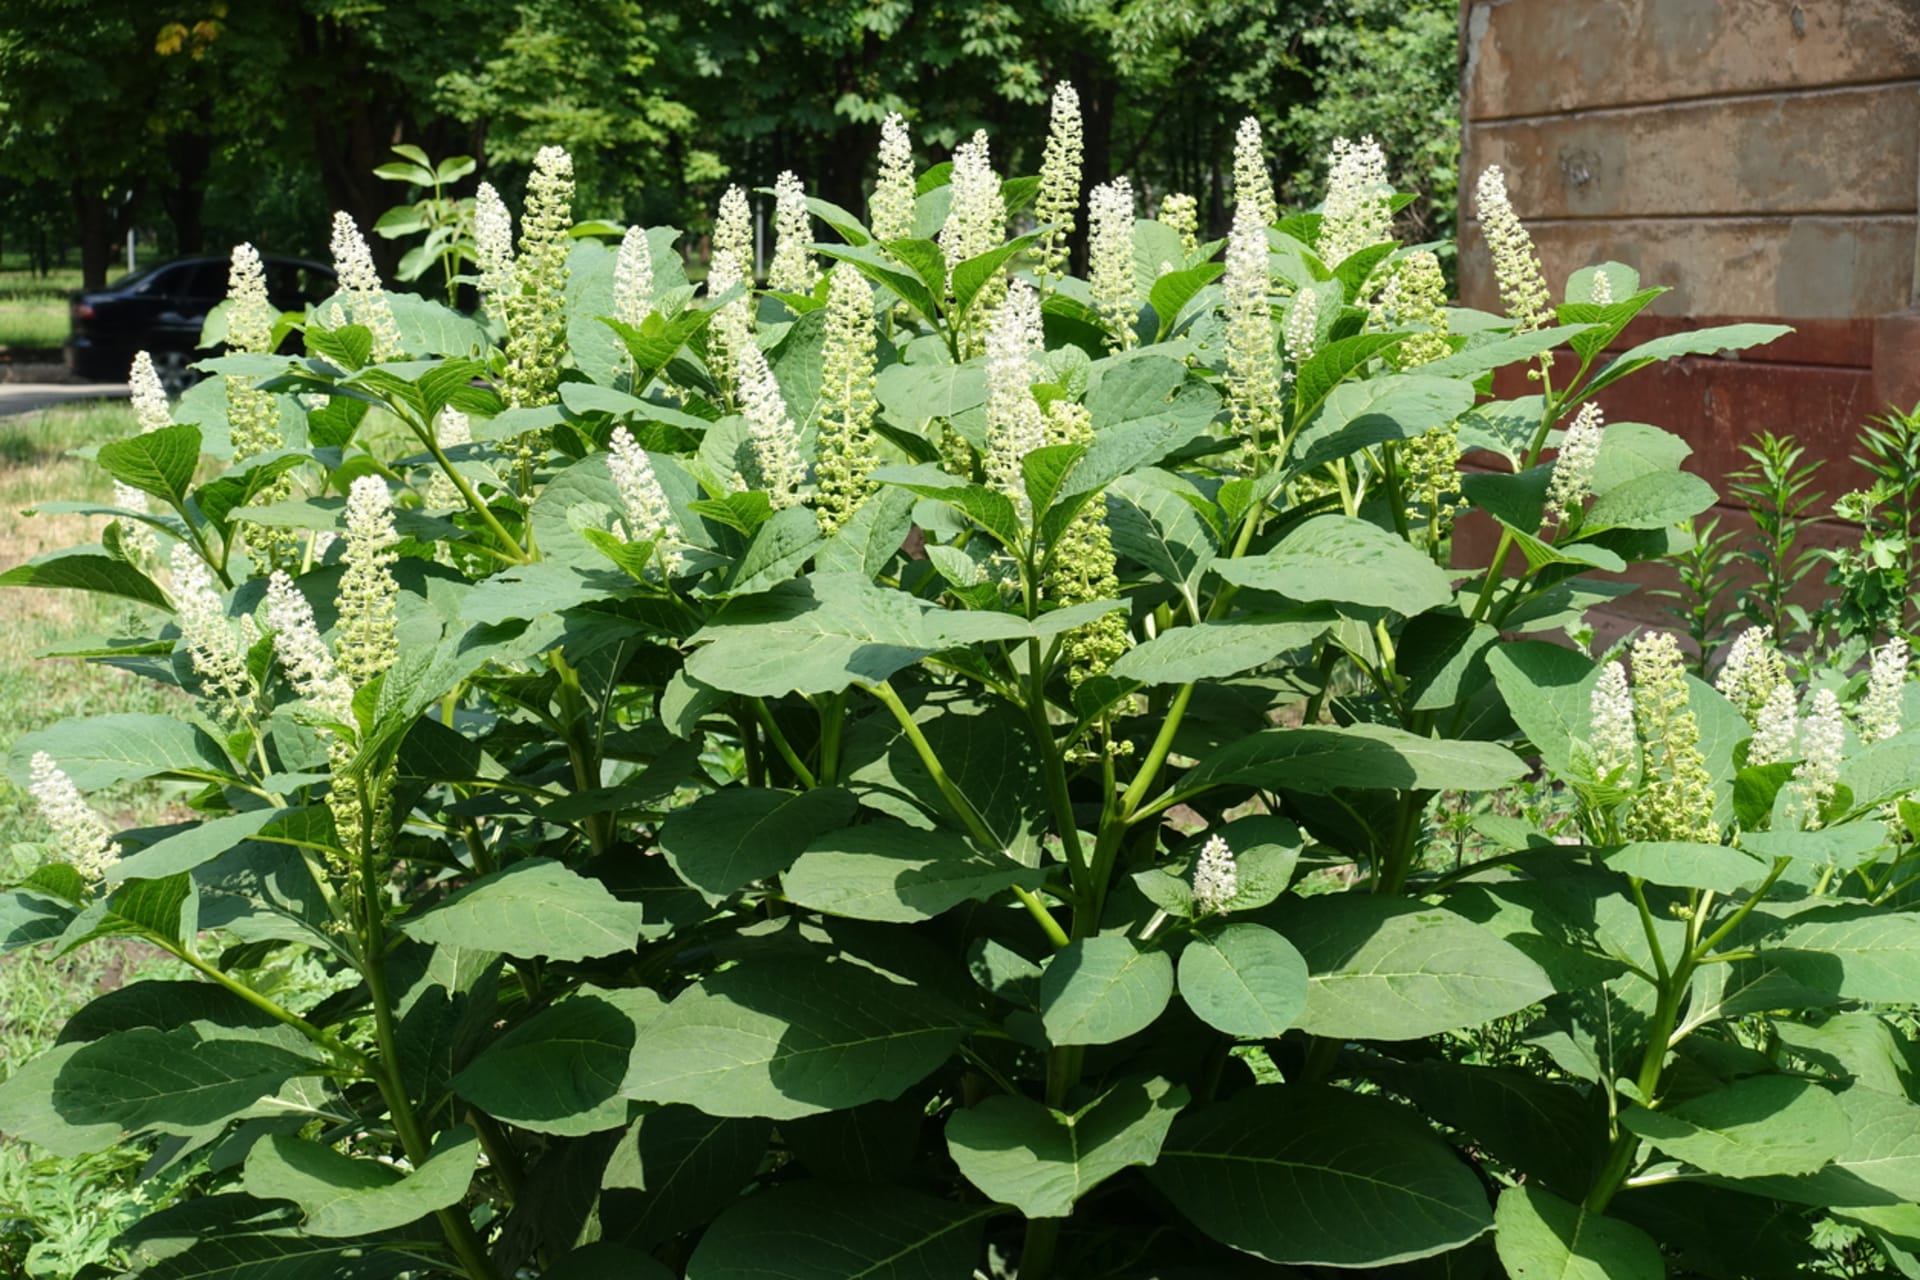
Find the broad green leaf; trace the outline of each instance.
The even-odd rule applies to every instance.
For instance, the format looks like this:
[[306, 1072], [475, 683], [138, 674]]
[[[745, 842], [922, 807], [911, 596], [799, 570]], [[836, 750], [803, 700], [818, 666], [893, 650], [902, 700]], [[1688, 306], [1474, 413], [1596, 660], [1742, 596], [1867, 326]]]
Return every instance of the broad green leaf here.
[[8, 759], [8, 776], [24, 791], [29, 783], [32, 756], [39, 751], [50, 755], [81, 791], [91, 791], [117, 783], [155, 777], [173, 777], [196, 781], [221, 782], [231, 775], [231, 766], [217, 742], [198, 726], [172, 715], [116, 714], [66, 719], [18, 739]]
[[1379, 1062], [1366, 1068], [1368, 1076], [1413, 1104], [1438, 1123], [1472, 1136], [1476, 1145], [1528, 1177], [1530, 1183], [1539, 1182], [1573, 1195], [1584, 1195], [1600, 1171], [1607, 1152], [1606, 1099], [1596, 1090], [1584, 1096], [1573, 1087], [1517, 1068], [1477, 1066], [1426, 1058], [1410, 1063]]
[[966, 901], [984, 901], [1017, 885], [1034, 890], [1046, 878], [1040, 869], [1027, 867], [996, 852], [976, 850], [968, 841], [949, 831], [919, 831], [893, 820], [884, 820], [830, 832], [813, 840], [781, 879], [788, 900], [823, 913], [866, 920], [905, 923], [930, 919]]
[[291, 1077], [316, 1071], [318, 1065], [291, 1031], [244, 1031], [198, 1023], [167, 1030], [136, 1028], [82, 1044], [65, 1061], [52, 1083], [51, 1107], [68, 1123], [83, 1126], [112, 1123], [127, 1131], [150, 1129], [179, 1134], [227, 1119], [278, 1090]]
[[[111, 1148], [123, 1138], [125, 1129], [117, 1117], [94, 1114], [85, 1119], [69, 1117], [55, 1107], [53, 1100], [58, 1083], [70, 1060], [89, 1045], [84, 1040], [56, 1045], [23, 1062], [9, 1065], [9, 1075], [0, 1084], [0, 1133], [15, 1142], [30, 1143], [68, 1160]], [[264, 1087], [261, 1092], [235, 1109], [239, 1110], [272, 1089]]]
[[1156, 341], [1164, 341], [1171, 333], [1188, 305], [1201, 290], [1222, 274], [1224, 266], [1217, 263], [1202, 263], [1195, 266], [1162, 274], [1155, 279], [1148, 298], [1157, 322]]
[[934, 651], [988, 640], [1024, 638], [1042, 633], [1015, 614], [951, 612], [903, 592], [879, 587], [858, 574], [816, 574], [756, 595], [732, 599], [693, 639], [704, 646], [688, 658], [687, 675], [717, 689], [754, 696], [837, 692], [856, 682], [877, 683]]
[[973, 1276], [985, 1220], [1000, 1211], [991, 1205], [961, 1204], [898, 1187], [852, 1186], [808, 1180], [758, 1192], [720, 1215], [706, 1231], [687, 1264], [686, 1280], [969, 1280]]
[[77, 547], [47, 553], [0, 573], [0, 587], [35, 587], [86, 591], [119, 597], [161, 609], [171, 609], [171, 603], [165, 593], [151, 578], [134, 566], [95, 547]]
[[114, 1243], [128, 1251], [134, 1272], [144, 1280], [385, 1280], [418, 1265], [403, 1251], [369, 1248], [366, 1240], [345, 1241], [310, 1237], [300, 1230], [298, 1212], [286, 1204], [263, 1202], [241, 1193], [222, 1193], [182, 1201], [133, 1223]]
[[1018, 237], [987, 252], [954, 264], [950, 274], [953, 299], [951, 315], [957, 319], [966, 315], [975, 300], [991, 281], [1001, 276], [1008, 261], [1038, 240], [1037, 233]]
[[672, 1273], [649, 1255], [623, 1245], [601, 1240], [571, 1250], [542, 1271], [542, 1280], [673, 1280]]
[[1188, 481], [1168, 471], [1149, 468], [1117, 479], [1106, 491], [1107, 520], [1116, 554], [1135, 560], [1173, 585], [1194, 589], [1217, 555], [1217, 532], [1200, 512], [1212, 507]]
[[60, 1031], [59, 1044], [96, 1040], [117, 1032], [143, 1027], [166, 1031], [196, 1021], [241, 1028], [265, 1028], [273, 1026], [275, 1019], [225, 988], [204, 980], [168, 980], [148, 979], [129, 984], [99, 997], [76, 1012]]
[[1142, 1030], [1158, 1018], [1173, 995], [1174, 965], [1164, 950], [1141, 950], [1131, 939], [1117, 934], [1078, 939], [1049, 959], [1041, 981], [1042, 1019], [1049, 1041], [1055, 1045], [1091, 1045], [1112, 1043]]
[[1920, 915], [1854, 906], [1833, 906], [1802, 912], [1759, 939], [1760, 962], [1778, 969], [1805, 988], [1841, 999], [1883, 1003], [1910, 1003], [1920, 974]]
[[193, 825], [128, 854], [107, 869], [105, 878], [110, 884], [135, 879], [161, 879], [198, 866], [225, 852], [259, 832], [270, 823], [283, 816], [284, 810], [258, 809], [215, 818]]
[[1638, 345], [1619, 356], [1596, 375], [1582, 390], [1582, 395], [1590, 397], [1609, 384], [1652, 363], [1689, 355], [1709, 355], [1724, 351], [1738, 351], [1770, 342], [1793, 331], [1791, 326], [1747, 323], [1692, 330], [1663, 336]]
[[1593, 327], [1589, 325], [1568, 325], [1511, 335], [1475, 343], [1452, 355], [1419, 367], [1426, 375], [1470, 381], [1483, 373], [1530, 359]]
[[1769, 866], [1748, 852], [1725, 846], [1683, 842], [1636, 843], [1605, 853], [1600, 860], [1610, 869], [1659, 885], [1714, 890], [1721, 893], [1733, 893], [1754, 887], [1768, 874]]
[[1755, 1178], [1741, 1182], [1741, 1190], [1796, 1203], [1824, 1206], [1870, 1206], [1920, 1202], [1920, 1108], [1905, 1097], [1857, 1086], [1841, 1092], [1835, 1100], [1844, 1117], [1844, 1129], [1850, 1136], [1830, 1164], [1807, 1176]]
[[820, 546], [815, 556], [816, 569], [824, 573], [853, 573], [870, 580], [877, 578], [899, 553], [911, 530], [914, 495], [897, 488], [887, 488], [869, 497], [837, 532]]
[[176, 509], [185, 507], [201, 451], [201, 433], [197, 425], [178, 424], [101, 445], [97, 455], [99, 465], [118, 481], [165, 502]]
[[1591, 692], [1602, 668], [1582, 653], [1563, 646], [1537, 641], [1521, 641], [1497, 646], [1486, 655], [1489, 670], [1516, 723], [1553, 775], [1566, 776], [1571, 768], [1573, 742], [1587, 739], [1591, 722]]
[[785, 871], [815, 838], [846, 826], [854, 817], [856, 801], [850, 792], [832, 788], [797, 793], [753, 787], [721, 789], [670, 815], [658, 834], [660, 847], [682, 878], [716, 900], [751, 883]]
[[459, 1202], [465, 1194], [477, 1164], [480, 1144], [473, 1130], [462, 1125], [441, 1134], [431, 1155], [416, 1169], [405, 1173], [379, 1161], [348, 1156], [325, 1144], [288, 1135], [273, 1135], [254, 1146], [246, 1161], [243, 1184], [247, 1193], [265, 1200], [291, 1200], [302, 1210], [304, 1232], [326, 1238], [358, 1237], [395, 1229]]
[[1415, 1115], [1385, 1100], [1321, 1087], [1265, 1085], [1242, 1091], [1227, 1101], [1181, 1117], [1147, 1176], [1195, 1225], [1219, 1242], [1276, 1263], [1351, 1267], [1379, 1266], [1443, 1253], [1479, 1236], [1493, 1224], [1485, 1191], [1468, 1166]]
[[0, 954], [46, 941], [58, 937], [66, 930], [74, 915], [73, 907], [50, 896], [32, 892], [13, 890], [0, 893]]
[[1179, 993], [1196, 1015], [1216, 1029], [1239, 1038], [1268, 1039], [1279, 1037], [1299, 1017], [1307, 1002], [1308, 976], [1305, 959], [1284, 937], [1260, 924], [1238, 923], [1196, 933], [1181, 953], [1178, 968]]
[[493, 1117], [535, 1132], [578, 1136], [624, 1125], [629, 1105], [619, 1094], [636, 1038], [664, 1005], [659, 996], [647, 988], [604, 989], [588, 988], [535, 1014], [493, 1042], [451, 1081], [455, 1091]]
[[[608, 1160], [600, 1182], [599, 1218], [604, 1237], [648, 1250], [675, 1236], [700, 1227], [737, 1200], [766, 1159], [772, 1124], [759, 1118], [711, 1117], [683, 1104], [648, 1110], [623, 1137]], [[784, 1135], [794, 1121], [782, 1126]]]
[[1448, 575], [1424, 553], [1397, 536], [1359, 519], [1340, 515], [1313, 517], [1283, 537], [1279, 544], [1263, 555], [1213, 562], [1213, 571], [1228, 582], [1306, 602], [1329, 600], [1392, 610], [1409, 617], [1450, 602], [1453, 593]]
[[1329, 393], [1318, 414], [1298, 432], [1287, 466], [1295, 474], [1385, 442], [1414, 438], [1435, 427], [1452, 423], [1473, 406], [1472, 386], [1468, 381], [1431, 376], [1428, 366], [1413, 374], [1390, 375], [1342, 383]]
[[1303, 611], [1304, 616], [1270, 615], [1246, 616], [1169, 629], [1130, 649], [1111, 668], [1113, 675], [1147, 684], [1179, 684], [1228, 677], [1267, 663], [1314, 642], [1338, 621], [1322, 611]]
[[1160, 1079], [1125, 1081], [1069, 1115], [1019, 1095], [997, 1095], [954, 1113], [946, 1127], [947, 1149], [963, 1175], [990, 1199], [1016, 1207], [1028, 1219], [1067, 1216], [1081, 1197], [1126, 1167], [1154, 1164], [1171, 1123], [1189, 1098], [1186, 1090]]
[[545, 858], [528, 859], [476, 880], [432, 908], [401, 920], [401, 931], [423, 942], [565, 961], [576, 961], [631, 949], [639, 936], [643, 913], [640, 905], [618, 901], [602, 884]]
[[1734, 1178], [1813, 1173], [1846, 1151], [1851, 1135], [1845, 1111], [1827, 1090], [1805, 1079], [1775, 1075], [1743, 1077], [1719, 1089], [1654, 1110], [1643, 1107], [1624, 1108], [1619, 1122], [1667, 1155], [1711, 1173]]
[[677, 996], [638, 1043], [621, 1093], [645, 1101], [688, 1103], [711, 1115], [792, 1118], [894, 1097], [938, 1067], [972, 1026], [971, 1018], [925, 989], [898, 985], [858, 964], [811, 959], [750, 960], [712, 974]]
[[1606, 424], [1590, 481], [1593, 494], [1603, 496], [1624, 485], [1645, 476], [1677, 473], [1693, 451], [1691, 446], [1679, 437], [1660, 428], [1637, 422], [1619, 422]]
[[1663, 1280], [1667, 1273], [1659, 1248], [1651, 1238], [1631, 1224], [1602, 1217], [1537, 1187], [1516, 1184], [1501, 1192], [1495, 1215], [1495, 1247], [1508, 1275], [1523, 1280]]
[[[822, 256], [850, 263], [869, 279], [890, 289], [905, 303], [926, 320], [935, 321], [941, 309], [934, 290], [913, 270], [900, 266], [902, 247], [917, 243], [931, 245], [937, 258], [940, 250], [929, 242], [900, 241], [882, 248], [876, 244], [831, 246], [821, 245], [814, 247]], [[937, 288], [944, 295], [944, 277]]]
[[1613, 528], [1658, 529], [1673, 525], [1706, 511], [1714, 505], [1716, 497], [1713, 487], [1700, 477], [1687, 472], [1671, 471], [1640, 476], [1622, 483], [1596, 499], [1587, 510], [1581, 525], [1582, 536]]
[[1497, 744], [1427, 738], [1387, 726], [1358, 724], [1344, 727], [1321, 726], [1267, 729], [1248, 735], [1205, 757], [1180, 780], [1174, 795], [1183, 799], [1217, 786], [1240, 785], [1282, 789], [1309, 794], [1326, 794], [1340, 789], [1492, 791], [1511, 782], [1525, 771], [1521, 760]]
[[1484, 927], [1450, 911], [1367, 894], [1349, 894], [1305, 900], [1282, 914], [1277, 925], [1305, 958], [1311, 974], [1305, 1009], [1296, 1024], [1312, 1035], [1356, 1040], [1409, 1040], [1480, 1025], [1520, 1010], [1552, 993], [1554, 985], [1535, 962]]
[[56, 949], [62, 955], [92, 938], [138, 936], [172, 946], [188, 943], [198, 930], [199, 895], [191, 877], [185, 872], [178, 872], [157, 880], [137, 879], [124, 882], [105, 899], [95, 901], [75, 918]]
[[1362, 369], [1370, 360], [1404, 340], [1407, 334], [1397, 333], [1367, 333], [1333, 341], [1316, 351], [1297, 372], [1295, 391], [1298, 417], [1302, 423], [1310, 419], [1334, 388]]

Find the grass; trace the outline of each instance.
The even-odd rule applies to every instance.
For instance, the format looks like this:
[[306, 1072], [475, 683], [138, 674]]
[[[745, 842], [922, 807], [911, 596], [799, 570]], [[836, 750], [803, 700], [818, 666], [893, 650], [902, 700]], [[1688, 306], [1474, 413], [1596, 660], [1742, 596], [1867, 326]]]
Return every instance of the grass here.
[[[109, 1261], [109, 1242], [141, 1204], [138, 1176], [147, 1153], [137, 1145], [74, 1161], [0, 1140], [0, 1276], [67, 1277], [89, 1264]], [[0, 587], [7, 625], [0, 629], [0, 754], [8, 753], [20, 736], [67, 716], [122, 712], [166, 712], [179, 706], [179, 694], [118, 670], [66, 660], [35, 660], [36, 651], [88, 633], [114, 632], [130, 621], [130, 608], [75, 593]], [[0, 570], [45, 551], [95, 539], [100, 521], [65, 515], [25, 517], [21, 510], [55, 499], [109, 499], [112, 485], [92, 464], [67, 456], [75, 447], [123, 437], [135, 429], [130, 409], [121, 404], [93, 404], [0, 419]], [[0, 957], [0, 1078], [51, 1044], [60, 1026], [85, 1002], [138, 976], [183, 975], [184, 968], [141, 945], [103, 939], [56, 960], [45, 947]], [[46, 837], [29, 796], [0, 778], [0, 884], [27, 873], [32, 855], [13, 847]], [[147, 785], [114, 789], [91, 797], [112, 823], [130, 827], [165, 820], [175, 807], [163, 787]]]
[[[19, 256], [11, 255], [0, 263], [0, 348], [57, 348], [64, 344], [69, 332], [68, 294], [81, 288], [82, 278], [79, 268], [57, 268], [44, 277], [27, 270]], [[125, 273], [117, 268], [109, 272], [109, 283]]]

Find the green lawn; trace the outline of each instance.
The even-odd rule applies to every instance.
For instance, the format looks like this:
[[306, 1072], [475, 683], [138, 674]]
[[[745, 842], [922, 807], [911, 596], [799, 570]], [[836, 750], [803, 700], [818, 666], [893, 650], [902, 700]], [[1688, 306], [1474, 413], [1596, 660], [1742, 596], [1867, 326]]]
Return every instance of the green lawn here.
[[[0, 1139], [0, 1276], [70, 1277], [87, 1264], [108, 1261], [107, 1243], [136, 1208], [138, 1172], [147, 1155], [141, 1147], [71, 1162]], [[63, 660], [35, 660], [36, 651], [84, 634], [115, 632], [127, 619], [127, 609], [76, 593], [0, 588], [0, 757], [8, 753], [19, 736], [69, 715], [122, 711], [164, 712], [178, 707], [178, 695], [120, 671]], [[0, 420], [0, 570], [47, 550], [92, 539], [101, 521], [69, 516], [25, 516], [22, 510], [52, 499], [110, 499], [111, 485], [93, 465], [67, 456], [72, 448], [119, 438], [135, 430], [131, 412], [123, 403], [72, 406]], [[138, 976], [182, 976], [185, 968], [138, 944], [99, 940], [57, 959], [44, 947], [0, 957], [0, 1078], [51, 1044], [60, 1026], [90, 998]], [[16, 847], [46, 837], [30, 797], [0, 777], [0, 883], [30, 871], [34, 855]], [[94, 799], [116, 824], [141, 825], [165, 819], [175, 805], [163, 787], [125, 787]]]
[[[44, 277], [27, 270], [23, 258], [14, 254], [0, 260], [0, 347], [49, 348], [62, 346], [69, 332], [68, 295], [82, 286], [79, 267], [57, 268]], [[109, 272], [109, 282], [126, 274], [117, 268]]]

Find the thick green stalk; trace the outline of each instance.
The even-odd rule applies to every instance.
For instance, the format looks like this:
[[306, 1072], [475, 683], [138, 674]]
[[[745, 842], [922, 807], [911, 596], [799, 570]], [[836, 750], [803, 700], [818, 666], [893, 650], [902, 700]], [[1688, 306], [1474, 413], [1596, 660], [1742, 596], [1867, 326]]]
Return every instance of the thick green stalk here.
[[[565, 741], [577, 794], [587, 794], [600, 786], [600, 765], [589, 708], [577, 671], [566, 659], [562, 651], [556, 648], [549, 654], [553, 668], [560, 678], [558, 696]], [[600, 857], [612, 847], [614, 814], [605, 810], [588, 815], [584, 823], [593, 854]]]
[[797, 780], [809, 791], [820, 785], [815, 775], [801, 759], [779, 727], [770, 709], [763, 698], [753, 697], [750, 701], [757, 719], [766, 732], [768, 738]]
[[[357, 782], [362, 813], [361, 868], [363, 917], [361, 943], [362, 964], [374, 1015], [378, 1053], [374, 1080], [388, 1106], [395, 1130], [410, 1161], [416, 1169], [431, 1156], [431, 1147], [420, 1125], [399, 1066], [398, 1036], [385, 970], [384, 906], [376, 889], [378, 861], [373, 820], [373, 791], [364, 775]], [[500, 1280], [471, 1222], [456, 1205], [435, 1212], [449, 1245], [470, 1280]]]

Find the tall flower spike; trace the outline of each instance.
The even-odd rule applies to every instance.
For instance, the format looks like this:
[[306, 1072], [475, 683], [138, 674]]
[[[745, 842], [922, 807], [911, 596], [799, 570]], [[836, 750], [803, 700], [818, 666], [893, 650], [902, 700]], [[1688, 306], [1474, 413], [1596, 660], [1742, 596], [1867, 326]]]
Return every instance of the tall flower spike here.
[[948, 215], [938, 237], [950, 272], [957, 263], [999, 247], [1004, 234], [1007, 215], [998, 175], [992, 169], [988, 137], [982, 129], [954, 150], [951, 173], [951, 198]]
[[1590, 695], [1591, 727], [1590, 734], [1597, 770], [1602, 779], [1611, 778], [1623, 771], [1630, 775], [1638, 761], [1639, 750], [1633, 699], [1622, 664], [1613, 661], [1604, 668]]
[[1896, 638], [1873, 652], [1867, 692], [1859, 708], [1859, 733], [1863, 742], [1872, 743], [1893, 737], [1900, 732], [1903, 695], [1910, 658], [1909, 644], [1904, 640]]
[[1037, 358], [1042, 350], [1042, 325], [1038, 296], [1024, 281], [1014, 280], [992, 318], [986, 335], [987, 435], [985, 470], [989, 484], [1013, 501], [1023, 518], [1031, 514], [1021, 464], [1028, 453], [1047, 444], [1045, 420], [1031, 387], [1044, 375]]
[[1597, 402], [1584, 403], [1565, 433], [1550, 477], [1545, 508], [1545, 519], [1555, 522], [1565, 522], [1569, 512], [1579, 508], [1591, 491], [1592, 477], [1602, 442], [1604, 426], [1602, 415]]
[[89, 881], [98, 881], [119, 857], [119, 847], [110, 828], [88, 805], [70, 778], [46, 752], [37, 752], [32, 756], [29, 792], [37, 802], [43, 819], [53, 831], [56, 845], [72, 867]]
[[398, 654], [394, 601], [398, 593], [390, 566], [398, 558], [392, 549], [397, 543], [391, 497], [384, 478], [372, 474], [361, 476], [351, 484], [347, 506], [343, 572], [337, 592], [337, 646], [339, 667], [355, 687], [362, 687], [391, 667]]
[[804, 189], [798, 176], [791, 171], [783, 171], [775, 181], [775, 218], [776, 240], [768, 275], [768, 288], [784, 292], [810, 294], [818, 281], [819, 271], [808, 248], [813, 238]]
[[1288, 377], [1294, 376], [1313, 356], [1318, 336], [1318, 294], [1310, 288], [1296, 291], [1288, 310], [1283, 332], [1283, 339], [1289, 366]]
[[[472, 442], [470, 423], [465, 413], [447, 406], [440, 411], [436, 442], [443, 452]], [[436, 464], [422, 500], [428, 509], [443, 509], [463, 506], [465, 501], [458, 488], [447, 474]]]
[[904, 117], [896, 112], [888, 115], [882, 126], [879, 150], [877, 183], [869, 205], [869, 215], [872, 233], [876, 239], [885, 242], [912, 237], [915, 223], [916, 184], [912, 164], [912, 144]]
[[743, 351], [740, 366], [740, 393], [757, 474], [755, 486], [767, 492], [775, 511], [799, 504], [798, 490], [805, 477], [805, 463], [800, 452], [799, 437], [775, 377], [757, 345], [749, 342]]
[[566, 345], [566, 293], [574, 185], [571, 158], [563, 148], [548, 146], [537, 152], [529, 184], [513, 281], [505, 302], [507, 364], [501, 387], [509, 407], [536, 407], [556, 401], [561, 359]]
[[1277, 220], [1277, 204], [1273, 184], [1264, 153], [1261, 128], [1256, 118], [1246, 116], [1238, 126], [1234, 150], [1233, 177], [1237, 225], [1240, 207], [1247, 206], [1251, 209], [1264, 236], [1265, 229]]
[[1226, 362], [1225, 383], [1233, 428], [1251, 450], [1272, 448], [1278, 440], [1280, 381], [1270, 306], [1269, 252], [1265, 224], [1256, 202], [1237, 203], [1226, 251], [1222, 283]]
[[1392, 189], [1387, 180], [1384, 152], [1369, 134], [1355, 144], [1342, 136], [1333, 142], [1328, 187], [1316, 249], [1322, 261], [1331, 269], [1360, 249], [1391, 239]]
[[1412, 330], [1411, 335], [1396, 347], [1392, 356], [1398, 367], [1408, 370], [1451, 354], [1444, 276], [1435, 253], [1418, 249], [1399, 259], [1373, 310], [1373, 322], [1384, 329]]
[[1074, 228], [1081, 192], [1083, 152], [1083, 126], [1078, 93], [1070, 83], [1063, 81], [1056, 86], [1051, 99], [1049, 132], [1042, 158], [1040, 187], [1036, 198], [1035, 219], [1044, 229], [1036, 249], [1038, 260], [1037, 273], [1044, 289], [1049, 278], [1065, 275], [1068, 253], [1067, 242]]
[[257, 636], [248, 617], [237, 623], [229, 620], [211, 575], [201, 558], [184, 541], [172, 547], [171, 562], [176, 620], [193, 667], [207, 689], [223, 702], [228, 714], [239, 717], [259, 693], [248, 663], [248, 652]]
[[1603, 269], [1596, 268], [1591, 278], [1589, 293], [1589, 301], [1596, 305], [1610, 305], [1613, 301], [1612, 284], [1608, 273]]
[[268, 623], [274, 634], [273, 647], [281, 668], [296, 692], [329, 721], [348, 726], [354, 725], [352, 710], [354, 688], [341, 673], [318, 630], [309, 602], [285, 572], [277, 569], [269, 579], [266, 608]]
[[141, 351], [134, 356], [129, 375], [129, 382], [132, 406], [140, 432], [144, 434], [171, 426], [172, 422], [168, 398], [149, 353]]
[[1498, 166], [1490, 166], [1481, 172], [1476, 185], [1475, 206], [1492, 260], [1495, 277], [1507, 314], [1517, 322], [1517, 331], [1524, 332], [1542, 327], [1550, 321], [1548, 288], [1533, 242], [1510, 203], [1504, 174]]
[[823, 534], [833, 535], [869, 497], [875, 487], [869, 476], [879, 462], [873, 434], [877, 356], [873, 289], [851, 265], [835, 266], [830, 276], [819, 405], [816, 514]]
[[1715, 796], [1700, 748], [1698, 719], [1691, 707], [1682, 656], [1674, 637], [1662, 631], [1643, 634], [1633, 645], [1633, 694], [1642, 747], [1643, 777], [1623, 830], [1634, 841], [1697, 841], [1717, 844], [1720, 833], [1713, 819]]
[[1190, 260], [1198, 251], [1198, 208], [1194, 197], [1188, 193], [1170, 192], [1162, 199], [1157, 211], [1156, 220], [1180, 234], [1183, 256]]
[[628, 540], [656, 543], [656, 555], [669, 575], [677, 569], [681, 561], [675, 524], [670, 505], [653, 469], [650, 458], [623, 425], [616, 427], [610, 439], [608, 468], [622, 502]]
[[272, 332], [278, 313], [269, 299], [263, 265], [258, 253], [250, 243], [242, 243], [232, 248], [229, 272], [226, 345], [230, 351], [246, 353], [266, 353], [272, 350]]
[[[752, 287], [752, 232], [749, 207], [745, 191], [734, 185], [723, 196], [717, 209], [707, 285], [709, 299], [718, 298], [738, 286]], [[708, 326], [707, 362], [714, 379], [728, 396], [738, 395], [739, 366], [745, 348], [753, 344], [753, 315], [750, 294], [736, 298], [719, 309]]]
[[511, 213], [491, 183], [482, 182], [476, 190], [474, 216], [475, 248], [479, 273], [477, 285], [483, 304], [492, 315], [503, 320], [502, 308], [505, 296], [511, 291], [514, 277], [513, 231]]
[[1833, 797], [1838, 783], [1844, 748], [1844, 718], [1837, 699], [1831, 689], [1820, 689], [1815, 695], [1801, 734], [1801, 761], [1795, 768], [1791, 782], [1792, 794], [1785, 810], [1802, 830], [1813, 830], [1821, 826], [1821, 813]]
[[618, 249], [615, 262], [613, 302], [614, 318], [625, 324], [637, 327], [653, 309], [653, 277], [651, 252], [645, 229], [636, 225], [627, 230]]
[[365, 327], [372, 336], [372, 359], [377, 362], [396, 358], [404, 353], [398, 329], [382, 283], [374, 265], [369, 247], [349, 214], [340, 210], [334, 214], [331, 247], [337, 280], [352, 323]]
[[1132, 186], [1123, 176], [1093, 189], [1089, 201], [1089, 256], [1090, 290], [1094, 306], [1107, 330], [1107, 345], [1114, 350], [1127, 350], [1136, 344], [1135, 322], [1137, 318], [1134, 263], [1135, 233]]
[[[1059, 605], [1068, 606], [1119, 598], [1120, 589], [1104, 496], [1096, 495], [1062, 531], [1053, 547], [1044, 588], [1046, 596]], [[1127, 650], [1131, 641], [1125, 611], [1115, 610], [1070, 631], [1062, 639], [1062, 650], [1069, 660], [1070, 681], [1076, 685], [1107, 672]], [[1094, 437], [1091, 415], [1084, 405], [1056, 399], [1045, 410], [1048, 444], [1091, 445]]]
[[1772, 628], [1763, 626], [1744, 629], [1733, 643], [1715, 681], [1715, 688], [1737, 708], [1750, 725], [1757, 727], [1763, 712], [1769, 705], [1776, 690], [1789, 684], [1785, 662], [1774, 646]]
[[1798, 738], [1798, 710], [1793, 688], [1790, 683], [1783, 682], [1774, 686], [1765, 703], [1753, 718], [1754, 732], [1749, 742], [1747, 763], [1751, 768], [1787, 761], [1795, 756]]
[[1223, 837], [1214, 835], [1205, 842], [1193, 868], [1193, 898], [1198, 914], [1209, 915], [1224, 912], [1238, 893], [1237, 871], [1233, 852]]

